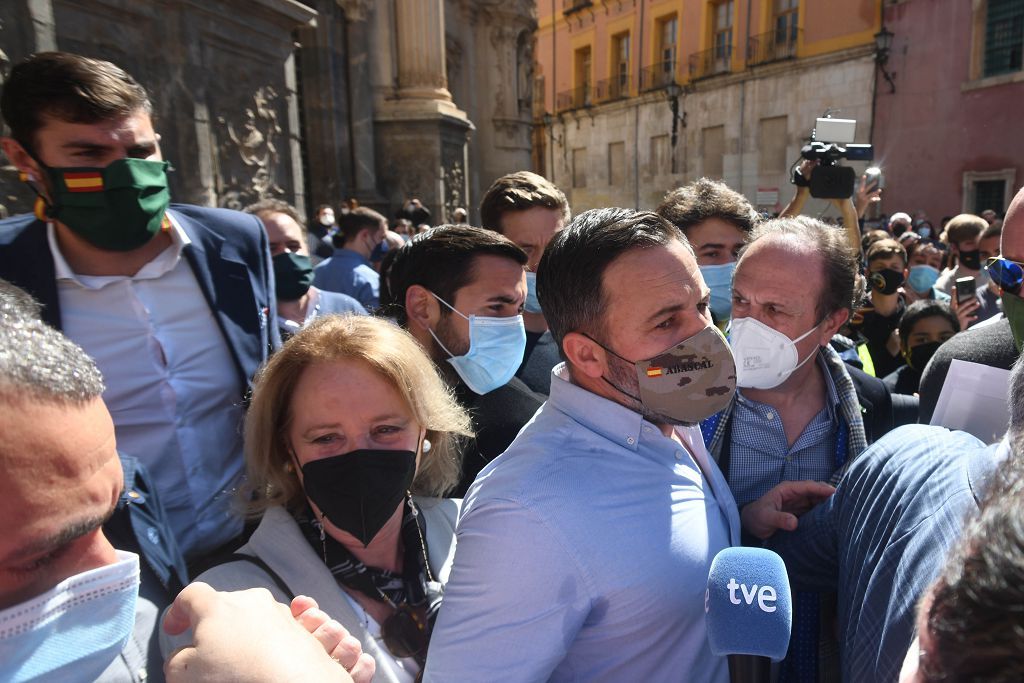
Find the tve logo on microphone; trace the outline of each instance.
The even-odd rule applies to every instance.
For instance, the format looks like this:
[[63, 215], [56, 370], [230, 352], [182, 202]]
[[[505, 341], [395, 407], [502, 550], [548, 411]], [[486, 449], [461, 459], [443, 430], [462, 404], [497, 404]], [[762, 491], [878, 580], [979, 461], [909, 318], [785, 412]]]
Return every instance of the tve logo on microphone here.
[[705, 601], [706, 619], [709, 642], [712, 652], [719, 656], [735, 654], [765, 656], [777, 661], [783, 659], [788, 649], [792, 620], [792, 600], [789, 582], [783, 561], [776, 553], [760, 548], [726, 548], [713, 559], [709, 574]]

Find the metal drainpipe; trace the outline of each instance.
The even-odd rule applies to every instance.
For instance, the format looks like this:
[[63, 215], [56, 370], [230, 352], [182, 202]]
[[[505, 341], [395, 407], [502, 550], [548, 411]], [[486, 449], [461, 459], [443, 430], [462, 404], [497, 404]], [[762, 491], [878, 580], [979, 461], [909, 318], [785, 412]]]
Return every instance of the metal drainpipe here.
[[[639, 210], [640, 204], [639, 161], [639, 122], [641, 98], [639, 92], [638, 93], [634, 110], [634, 197], [635, 210]], [[642, 69], [643, 55], [644, 14], [646, 0], [641, 0], [640, 5], [640, 27], [638, 33], [638, 46], [637, 75], [638, 89], [639, 91], [639, 74]]]

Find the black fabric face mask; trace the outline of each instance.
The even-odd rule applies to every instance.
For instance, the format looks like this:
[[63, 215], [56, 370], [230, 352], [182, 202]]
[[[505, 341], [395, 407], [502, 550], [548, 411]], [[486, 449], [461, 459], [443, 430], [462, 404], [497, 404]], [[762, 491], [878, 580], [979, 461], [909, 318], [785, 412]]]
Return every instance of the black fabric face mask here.
[[980, 270], [981, 268], [980, 250], [976, 249], [971, 251], [960, 251], [959, 255], [960, 263], [966, 268], [972, 270]]
[[907, 362], [910, 367], [920, 373], [924, 370], [930, 360], [942, 344], [942, 342], [930, 342], [913, 347], [907, 355]]
[[302, 466], [304, 490], [307, 496], [334, 526], [351, 534], [367, 546], [392, 516], [406, 495], [414, 478], [416, 466], [416, 453], [412, 451], [359, 449], [343, 454], [311, 461]]
[[881, 294], [886, 295], [890, 295], [896, 293], [904, 281], [904, 276], [902, 271], [890, 269], [883, 269], [869, 275], [869, 280], [873, 288]]

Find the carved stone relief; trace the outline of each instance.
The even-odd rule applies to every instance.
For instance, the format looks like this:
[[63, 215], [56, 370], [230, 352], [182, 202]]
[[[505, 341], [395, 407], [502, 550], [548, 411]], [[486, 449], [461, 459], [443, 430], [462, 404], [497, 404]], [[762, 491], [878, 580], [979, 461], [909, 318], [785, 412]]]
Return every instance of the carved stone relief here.
[[[219, 152], [221, 157], [232, 169], [220, 178], [222, 188], [219, 193], [221, 207], [237, 209], [264, 198], [283, 195], [284, 191], [277, 181], [277, 171], [279, 163], [278, 138], [283, 134], [278, 119], [277, 107], [281, 98], [272, 86], [262, 86], [252, 95], [252, 107], [246, 107], [240, 121], [227, 120], [224, 116], [217, 117], [221, 140]], [[248, 177], [240, 177], [234, 169], [244, 168]], [[236, 163], [241, 160], [241, 167]]]

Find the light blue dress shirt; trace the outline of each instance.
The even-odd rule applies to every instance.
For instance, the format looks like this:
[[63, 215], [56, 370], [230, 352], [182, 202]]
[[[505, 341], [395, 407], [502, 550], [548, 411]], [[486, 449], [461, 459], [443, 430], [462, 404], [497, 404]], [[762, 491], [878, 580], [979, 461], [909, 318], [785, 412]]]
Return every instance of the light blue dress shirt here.
[[379, 305], [379, 275], [372, 267], [369, 261], [357, 252], [347, 249], [337, 249], [332, 256], [315, 267], [313, 284], [316, 288], [330, 292], [338, 292], [353, 297], [368, 310], [376, 309]]
[[456, 558], [431, 642], [424, 681], [689, 681], [727, 682], [727, 660], [712, 655], [705, 634], [704, 594], [710, 562], [719, 551], [739, 542], [739, 517], [727, 484], [704, 447], [698, 427], [676, 429], [689, 451], [635, 412], [568, 382], [564, 363], [554, 368], [550, 398], [507, 450], [482, 471], [468, 493], [458, 525]]
[[839, 427], [839, 396], [830, 372], [820, 353], [817, 359], [826, 388], [825, 407], [814, 416], [791, 446], [778, 413], [772, 406], [746, 398], [739, 389], [732, 417], [732, 440], [730, 446], [729, 483], [737, 504], [741, 507], [758, 499], [781, 482], [807, 480], [827, 482], [836, 470], [836, 437]]

